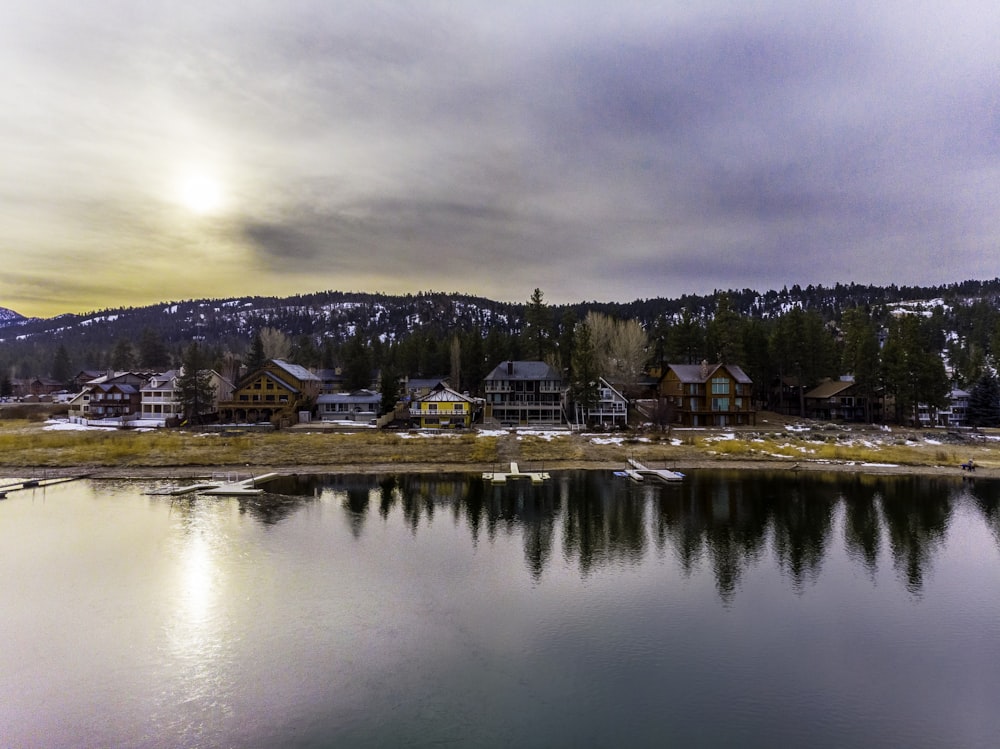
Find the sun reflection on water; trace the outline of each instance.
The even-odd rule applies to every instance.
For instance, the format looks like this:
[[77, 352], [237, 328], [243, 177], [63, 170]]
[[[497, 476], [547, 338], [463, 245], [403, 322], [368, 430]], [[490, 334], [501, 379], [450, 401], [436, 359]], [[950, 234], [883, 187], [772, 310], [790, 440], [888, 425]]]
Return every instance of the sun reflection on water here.
[[191, 739], [212, 733], [232, 716], [233, 683], [228, 655], [230, 639], [225, 626], [223, 594], [227, 579], [224, 569], [225, 539], [219, 525], [204, 506], [186, 508], [172, 556], [175, 566], [175, 576], [169, 588], [171, 598], [170, 615], [164, 624], [165, 644], [165, 669], [162, 696], [166, 714], [174, 714], [175, 722], [170, 727], [170, 732], [186, 734]]

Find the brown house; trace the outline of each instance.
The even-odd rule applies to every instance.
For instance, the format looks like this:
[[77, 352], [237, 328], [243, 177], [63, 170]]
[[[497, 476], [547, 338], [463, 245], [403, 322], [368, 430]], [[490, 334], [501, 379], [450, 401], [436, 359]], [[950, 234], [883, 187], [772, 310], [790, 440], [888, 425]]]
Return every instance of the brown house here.
[[298, 423], [297, 413], [302, 410], [311, 410], [320, 391], [322, 380], [304, 367], [277, 359], [271, 359], [261, 368], [243, 378], [233, 392], [231, 399], [220, 401], [219, 406], [220, 421], [224, 422], [249, 423], [272, 422], [278, 419], [292, 423]]
[[752, 381], [737, 365], [703, 363], [699, 365], [668, 364], [659, 382], [659, 394], [672, 412], [672, 423], [677, 426], [700, 427], [718, 427], [755, 425], [756, 415], [752, 401]]
[[[826, 380], [804, 394], [807, 416], [812, 419], [832, 421], [865, 422], [867, 419], [868, 399], [862, 390], [851, 379]], [[881, 403], [876, 397], [871, 404], [871, 420], [876, 421], [881, 420]]]

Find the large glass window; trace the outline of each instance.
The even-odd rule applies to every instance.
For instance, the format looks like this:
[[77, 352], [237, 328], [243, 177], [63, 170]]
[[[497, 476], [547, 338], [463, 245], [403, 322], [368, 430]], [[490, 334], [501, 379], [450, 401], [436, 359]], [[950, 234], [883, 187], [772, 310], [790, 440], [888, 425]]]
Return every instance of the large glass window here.
[[728, 378], [724, 377], [717, 377], [712, 379], [711, 383], [712, 389], [712, 394], [716, 395], [721, 394], [728, 394], [730, 391], [730, 382]]
[[729, 398], [712, 398], [712, 410], [717, 412], [722, 411], [729, 411]]

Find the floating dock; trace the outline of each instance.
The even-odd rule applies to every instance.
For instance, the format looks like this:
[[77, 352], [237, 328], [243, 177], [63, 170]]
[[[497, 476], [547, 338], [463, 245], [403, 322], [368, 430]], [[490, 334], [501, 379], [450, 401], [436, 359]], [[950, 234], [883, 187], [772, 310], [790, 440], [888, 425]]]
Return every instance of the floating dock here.
[[257, 476], [252, 476], [242, 479], [235, 475], [214, 476], [211, 480], [182, 486], [157, 489], [146, 493], [150, 495], [178, 496], [193, 493], [216, 496], [247, 496], [263, 494], [264, 490], [258, 486], [280, 476], [278, 473], [268, 473]]
[[504, 483], [509, 479], [521, 479], [525, 478], [529, 479], [534, 483], [541, 483], [550, 478], [548, 472], [525, 472], [520, 470], [517, 462], [510, 462], [510, 471], [504, 472], [483, 472], [483, 479], [497, 484]]
[[19, 480], [12, 483], [0, 486], [0, 499], [6, 498], [9, 492], [37, 488], [43, 488], [54, 485], [86, 478], [89, 474], [66, 477], [44, 478], [35, 478]]
[[630, 468], [623, 471], [622, 473], [634, 481], [641, 482], [648, 476], [666, 482], [675, 482], [684, 480], [684, 474], [666, 469], [651, 469], [632, 458], [628, 458], [628, 463]]

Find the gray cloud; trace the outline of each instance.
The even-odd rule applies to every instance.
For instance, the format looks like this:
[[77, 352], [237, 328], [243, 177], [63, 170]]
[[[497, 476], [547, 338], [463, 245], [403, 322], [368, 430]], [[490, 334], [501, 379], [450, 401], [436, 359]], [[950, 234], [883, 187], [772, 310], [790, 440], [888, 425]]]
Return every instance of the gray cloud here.
[[[930, 284], [996, 274], [991, 260], [999, 231], [1000, 121], [996, 14], [986, 4], [963, 3], [944, 14], [910, 5], [764, 3], [753, 6], [628, 3], [471, 4], [352, 2], [165, 4], [104, 3], [82, 10], [64, 1], [44, 0], [18, 9], [0, 33], [0, 104], [7, 114], [0, 124], [0, 199], [19, 210], [0, 222], [5, 252], [20, 257], [35, 248], [47, 258], [200, 251], [215, 278], [250, 261], [245, 293], [265, 293], [306, 276], [319, 288], [381, 285], [383, 290], [418, 290], [451, 278], [450, 288], [522, 301], [539, 285], [553, 301], [705, 292], [715, 288], [845, 282]], [[197, 219], [181, 212], [170, 192], [174, 171], [201, 167], [219, 176], [229, 200], [224, 215]], [[10, 281], [0, 279], [0, 301], [13, 295]]]

